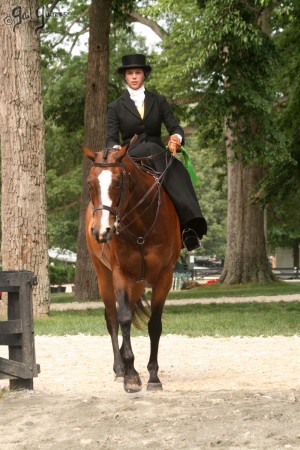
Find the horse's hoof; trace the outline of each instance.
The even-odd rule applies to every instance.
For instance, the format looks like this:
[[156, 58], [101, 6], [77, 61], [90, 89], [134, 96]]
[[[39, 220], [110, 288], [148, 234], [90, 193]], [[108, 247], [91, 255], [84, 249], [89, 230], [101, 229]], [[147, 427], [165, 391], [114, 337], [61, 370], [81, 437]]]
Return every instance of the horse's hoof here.
[[118, 383], [121, 382], [123, 383], [124, 381], [124, 375], [115, 375], [115, 377], [114, 381]]
[[135, 393], [139, 392], [142, 388], [142, 386], [130, 386], [132, 387], [127, 387], [125, 388], [124, 386], [125, 391], [128, 393]]
[[159, 391], [163, 390], [162, 383], [158, 382], [159, 383], [148, 383], [147, 386], [147, 391]]
[[140, 391], [142, 388], [142, 383], [139, 376], [135, 377], [129, 378], [124, 377], [124, 390], [128, 393], [134, 393]]

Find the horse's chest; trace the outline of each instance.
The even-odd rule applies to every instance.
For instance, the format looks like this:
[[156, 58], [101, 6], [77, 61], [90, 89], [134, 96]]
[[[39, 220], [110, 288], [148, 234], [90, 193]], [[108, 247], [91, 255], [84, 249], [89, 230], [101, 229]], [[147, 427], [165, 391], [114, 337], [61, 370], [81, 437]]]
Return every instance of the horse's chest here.
[[161, 270], [164, 264], [166, 259], [162, 253], [163, 253], [162, 249], [156, 248], [158, 249], [152, 248], [150, 249], [145, 246], [138, 246], [129, 250], [118, 253], [116, 260], [119, 267], [123, 270], [133, 275], [137, 278], [140, 278], [141, 271], [145, 277], [150, 273], [156, 272]]
[[129, 267], [134, 270], [141, 263], [141, 259], [145, 259], [145, 255], [143, 250], [138, 248], [128, 248], [121, 251], [119, 251], [116, 255], [116, 260], [119, 266], [124, 269], [128, 269]]

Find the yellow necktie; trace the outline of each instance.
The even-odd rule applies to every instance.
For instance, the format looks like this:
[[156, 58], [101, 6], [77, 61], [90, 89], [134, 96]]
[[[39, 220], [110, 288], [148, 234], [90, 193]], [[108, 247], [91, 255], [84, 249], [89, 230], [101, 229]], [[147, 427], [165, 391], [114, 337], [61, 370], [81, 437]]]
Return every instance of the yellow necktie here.
[[144, 116], [144, 103], [143, 103], [141, 108], [138, 109], [139, 112], [142, 119]]

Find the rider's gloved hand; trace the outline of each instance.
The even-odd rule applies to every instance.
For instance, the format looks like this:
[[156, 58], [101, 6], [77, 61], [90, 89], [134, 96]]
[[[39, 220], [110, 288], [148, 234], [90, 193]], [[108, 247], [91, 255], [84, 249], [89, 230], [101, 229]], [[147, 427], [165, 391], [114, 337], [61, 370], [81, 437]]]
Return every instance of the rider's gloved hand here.
[[174, 156], [176, 156], [177, 152], [180, 150], [181, 146], [181, 140], [179, 136], [180, 135], [173, 134], [175, 135], [171, 135], [168, 144], [168, 149], [170, 153]]

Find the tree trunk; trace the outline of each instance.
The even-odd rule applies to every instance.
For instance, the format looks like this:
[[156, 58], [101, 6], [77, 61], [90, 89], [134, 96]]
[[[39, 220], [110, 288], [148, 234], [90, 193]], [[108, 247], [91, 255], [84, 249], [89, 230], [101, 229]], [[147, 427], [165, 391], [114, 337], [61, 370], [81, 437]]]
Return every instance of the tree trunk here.
[[[88, 65], [84, 125], [84, 141], [85, 145], [93, 149], [97, 149], [104, 148], [106, 139], [106, 127], [108, 92], [109, 68], [109, 36], [112, 4], [112, 0], [93, 0], [90, 9], [90, 28]], [[77, 300], [92, 299], [99, 298], [95, 272], [91, 263], [87, 249], [85, 233], [85, 212], [89, 199], [89, 195], [87, 185], [87, 177], [90, 167], [90, 161], [85, 158], [83, 166], [83, 187], [81, 199], [79, 230], [77, 244], [77, 259], [75, 279], [75, 296]]]
[[[226, 122], [225, 129], [227, 156], [228, 198], [227, 229], [227, 247], [224, 268], [219, 281], [225, 284], [256, 283], [269, 283], [276, 279], [272, 272], [267, 256], [266, 233], [265, 229], [264, 210], [258, 205], [252, 203], [251, 198], [254, 193], [258, 183], [262, 178], [264, 174], [263, 168], [253, 162], [246, 165], [243, 164], [241, 156], [234, 153], [234, 145], [239, 139], [238, 130], [244, 130], [243, 121], [232, 123], [230, 117]], [[262, 14], [262, 31], [268, 34], [269, 11], [265, 10]], [[253, 117], [250, 131], [254, 140], [257, 122], [257, 118]], [[224, 61], [228, 63], [229, 50], [226, 46], [223, 52], [226, 56]], [[237, 118], [238, 109], [234, 104], [232, 110]], [[229, 86], [228, 79], [225, 79], [225, 89]], [[235, 128], [236, 136], [232, 133]]]
[[[230, 147], [227, 151], [228, 165], [228, 203], [227, 226], [227, 248], [224, 268], [219, 281], [225, 284], [256, 283], [268, 283], [275, 279], [272, 273], [267, 257], [265, 236], [264, 229], [264, 210], [259, 206], [251, 203], [251, 197], [258, 182], [263, 177], [263, 169], [253, 164], [251, 166], [243, 167], [240, 157], [234, 157]], [[230, 145], [230, 139], [227, 139], [228, 145]]]
[[[35, 316], [43, 316], [49, 313], [49, 304], [48, 248], [45, 185], [45, 164], [44, 131], [42, 101], [40, 62], [40, 52], [39, 37], [34, 31], [39, 24], [34, 20], [36, 3], [29, 0], [24, 0], [15, 12], [14, 18], [12, 13], [17, 3], [13, 0], [2, 1], [0, 7], [0, 28], [1, 44], [0, 67], [0, 100], [2, 183], [2, 209], [1, 213], [2, 233], [2, 264], [3, 270], [30, 270], [37, 276], [38, 284], [33, 290], [33, 307]], [[28, 16], [32, 6], [31, 19], [25, 20], [17, 25], [16, 11]]]

